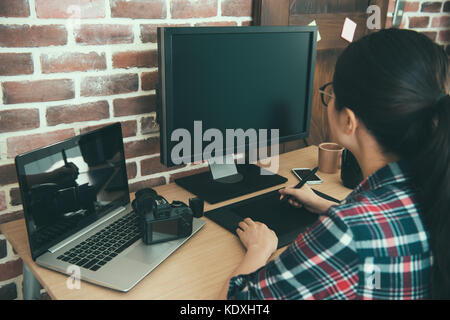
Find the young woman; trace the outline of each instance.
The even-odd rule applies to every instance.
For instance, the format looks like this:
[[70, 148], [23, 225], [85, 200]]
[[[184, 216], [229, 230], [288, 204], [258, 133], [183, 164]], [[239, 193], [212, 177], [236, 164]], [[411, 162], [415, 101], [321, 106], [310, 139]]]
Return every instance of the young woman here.
[[324, 216], [314, 225], [301, 235], [278, 257], [267, 263], [277, 246], [277, 236], [266, 225], [247, 218], [238, 225], [237, 234], [247, 250], [244, 258], [222, 290], [221, 298], [250, 299], [403, 299], [450, 298], [450, 107], [448, 58], [443, 49], [421, 34], [410, 30], [389, 29], [373, 33], [350, 45], [338, 59], [332, 84], [327, 89], [332, 89], [328, 103], [328, 116], [332, 137], [356, 156], [365, 180], [338, 206], [316, 196], [307, 185], [298, 190], [291, 187], [280, 190], [281, 196], [291, 195], [290, 205], [306, 208]]

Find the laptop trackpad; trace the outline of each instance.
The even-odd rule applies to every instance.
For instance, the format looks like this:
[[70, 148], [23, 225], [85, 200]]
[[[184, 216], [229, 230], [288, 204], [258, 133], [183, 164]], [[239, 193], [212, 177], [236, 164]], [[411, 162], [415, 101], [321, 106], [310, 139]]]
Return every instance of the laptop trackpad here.
[[183, 241], [177, 240], [156, 244], [150, 245], [146, 245], [140, 241], [140, 244], [133, 248], [130, 252], [126, 254], [126, 257], [146, 264], [153, 264], [156, 262], [161, 262], [167, 257], [182, 244]]

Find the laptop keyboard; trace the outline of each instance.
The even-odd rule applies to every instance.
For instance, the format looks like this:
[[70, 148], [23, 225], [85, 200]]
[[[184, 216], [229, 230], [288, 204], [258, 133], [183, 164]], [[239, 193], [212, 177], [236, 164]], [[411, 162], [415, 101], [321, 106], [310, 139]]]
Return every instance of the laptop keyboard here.
[[135, 242], [140, 239], [141, 236], [138, 225], [138, 217], [135, 212], [131, 212], [90, 237], [73, 248], [65, 252], [61, 255], [57, 257], [57, 259], [94, 271], [98, 270]]

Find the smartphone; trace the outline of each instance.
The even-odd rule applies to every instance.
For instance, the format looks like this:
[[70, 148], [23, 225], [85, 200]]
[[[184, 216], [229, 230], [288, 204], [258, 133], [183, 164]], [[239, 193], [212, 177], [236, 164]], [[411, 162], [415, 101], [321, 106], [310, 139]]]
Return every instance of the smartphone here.
[[[304, 179], [305, 178], [310, 174], [312, 170], [308, 168], [295, 168], [293, 169], [292, 170], [293, 174], [300, 180]], [[314, 184], [319, 184], [323, 183], [323, 180], [315, 174], [313, 177], [308, 180], [307, 184], [316, 185]]]

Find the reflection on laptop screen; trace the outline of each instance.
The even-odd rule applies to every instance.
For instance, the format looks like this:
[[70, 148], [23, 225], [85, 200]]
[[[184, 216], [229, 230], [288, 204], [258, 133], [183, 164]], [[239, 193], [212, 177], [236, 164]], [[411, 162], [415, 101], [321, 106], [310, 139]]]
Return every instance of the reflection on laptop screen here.
[[16, 160], [27, 226], [33, 258], [44, 252], [52, 246], [90, 224], [112, 210], [129, 202], [129, 194], [120, 124], [115, 124], [62, 142], [54, 145], [31, 152], [22, 156], [18, 156]]

